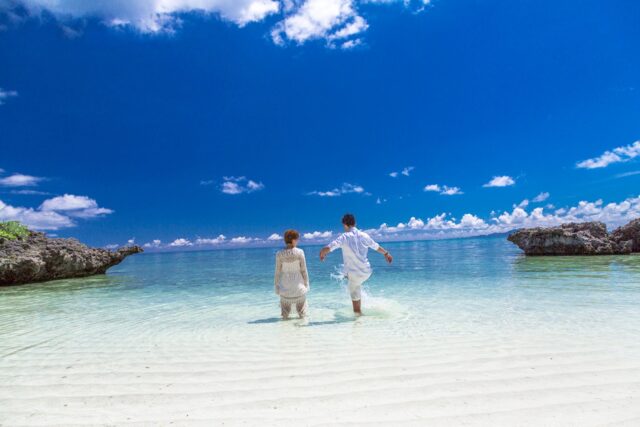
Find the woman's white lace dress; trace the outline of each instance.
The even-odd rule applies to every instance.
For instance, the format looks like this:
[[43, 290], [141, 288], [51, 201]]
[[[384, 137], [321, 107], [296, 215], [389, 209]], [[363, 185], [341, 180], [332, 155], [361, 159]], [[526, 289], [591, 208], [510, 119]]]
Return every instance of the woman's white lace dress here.
[[281, 301], [282, 317], [287, 318], [291, 310], [292, 305], [296, 305], [297, 312], [301, 317], [305, 317], [307, 305], [305, 296], [309, 289], [309, 282], [304, 251], [298, 248], [289, 248], [279, 251], [276, 255], [276, 264], [274, 281], [275, 293], [280, 296]]

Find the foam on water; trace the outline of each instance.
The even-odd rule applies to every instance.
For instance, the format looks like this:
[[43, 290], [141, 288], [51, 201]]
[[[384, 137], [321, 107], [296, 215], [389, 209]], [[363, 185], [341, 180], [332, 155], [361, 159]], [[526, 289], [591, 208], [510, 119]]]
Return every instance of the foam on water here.
[[[361, 293], [361, 306], [364, 316], [382, 318], [398, 318], [406, 316], [408, 309], [398, 302], [392, 299], [372, 295], [370, 290], [365, 282], [362, 286]], [[343, 265], [338, 265], [330, 275], [331, 280], [341, 289], [344, 296], [345, 301], [350, 301], [350, 293], [348, 287], [348, 281], [342, 272]], [[339, 309], [340, 315], [346, 317], [353, 314], [351, 303]]]

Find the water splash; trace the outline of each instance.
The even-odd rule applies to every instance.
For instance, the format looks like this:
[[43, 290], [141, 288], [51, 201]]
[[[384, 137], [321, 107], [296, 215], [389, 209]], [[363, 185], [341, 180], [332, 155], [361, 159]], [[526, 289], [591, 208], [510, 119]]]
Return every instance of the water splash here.
[[338, 284], [342, 285], [346, 282], [346, 278], [344, 272], [344, 264], [340, 264], [333, 267], [334, 271], [330, 273], [330, 277], [333, 281], [338, 283]]
[[[379, 296], [374, 296], [369, 287], [363, 283], [361, 293], [362, 309], [365, 316], [380, 318], [389, 318], [404, 317], [408, 312], [407, 308], [395, 300]], [[346, 301], [350, 301], [350, 293], [348, 287], [348, 281], [343, 272], [343, 265], [334, 266], [334, 271], [330, 275], [331, 279], [341, 288], [346, 297]], [[352, 309], [350, 303], [336, 311], [336, 315], [342, 317], [352, 315]]]

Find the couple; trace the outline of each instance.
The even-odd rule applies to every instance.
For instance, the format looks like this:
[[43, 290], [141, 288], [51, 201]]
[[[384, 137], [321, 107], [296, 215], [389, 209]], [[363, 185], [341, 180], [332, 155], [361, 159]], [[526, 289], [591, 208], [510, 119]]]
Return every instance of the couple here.
[[[345, 214], [342, 219], [342, 224], [345, 232], [320, 251], [320, 260], [324, 261], [328, 253], [340, 248], [343, 253], [344, 267], [343, 273], [347, 278], [354, 311], [357, 315], [361, 315], [361, 286], [370, 277], [372, 270], [366, 254], [369, 248], [383, 254], [388, 263], [392, 263], [393, 257], [366, 233], [356, 228], [355, 217], [351, 214]], [[287, 247], [277, 253], [274, 283], [276, 295], [280, 295], [281, 313], [284, 320], [288, 319], [293, 305], [295, 305], [298, 315], [302, 318], [306, 316], [307, 307], [306, 294], [309, 289], [309, 281], [304, 251], [298, 248], [299, 233], [294, 230], [287, 230], [283, 236]]]

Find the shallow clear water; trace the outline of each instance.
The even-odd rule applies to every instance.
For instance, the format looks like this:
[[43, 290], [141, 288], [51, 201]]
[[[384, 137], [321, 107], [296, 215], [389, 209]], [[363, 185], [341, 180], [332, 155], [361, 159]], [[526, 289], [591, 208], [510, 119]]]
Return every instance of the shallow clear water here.
[[[497, 333], [506, 330], [594, 334], [613, 331], [617, 334], [640, 334], [640, 256], [585, 257], [525, 257], [507, 241], [492, 238], [399, 243], [388, 245], [395, 258], [393, 265], [387, 265], [377, 253], [370, 254], [375, 273], [365, 286], [363, 323], [411, 335], [423, 333]], [[119, 331], [148, 338], [159, 332], [192, 333], [234, 329], [234, 333], [255, 329], [270, 330], [263, 325], [279, 321], [278, 299], [272, 292], [274, 249], [234, 250], [145, 254], [131, 257], [104, 276], [11, 287], [0, 288], [0, 335], [4, 352], [16, 350], [37, 336], [55, 341], [55, 337]], [[318, 261], [318, 247], [306, 247], [311, 282], [309, 327], [346, 328], [355, 320], [350, 311], [350, 302], [344, 283], [337, 278], [341, 260], [340, 252], [332, 253], [325, 264]]]
[[[31, 393], [36, 402], [43, 395], [27, 387], [65, 384], [72, 371], [86, 376], [76, 378], [76, 387], [90, 375], [121, 373], [120, 384], [163, 364], [227, 363], [234, 369], [244, 369], [283, 351], [302, 351], [320, 358], [328, 354], [356, 354], [365, 359], [369, 353], [357, 353], [354, 346], [373, 353], [385, 348], [396, 353], [408, 348], [425, 348], [420, 357], [434, 356], [429, 351], [451, 351], [451, 358], [460, 342], [486, 352], [488, 344], [509, 351], [548, 342], [567, 343], [568, 348], [605, 348], [629, 358], [637, 352], [640, 339], [640, 256], [525, 258], [519, 250], [501, 238], [436, 241], [386, 244], [394, 256], [394, 265], [386, 265], [380, 254], [370, 254], [375, 273], [365, 286], [363, 317], [354, 318], [345, 286], [336, 276], [342, 258], [339, 252], [331, 254], [325, 264], [318, 261], [319, 246], [305, 248], [311, 282], [308, 321], [279, 321], [278, 299], [273, 293], [274, 249], [257, 249], [145, 254], [133, 256], [104, 276], [20, 286], [0, 288], [0, 385], [0, 405], [9, 411], [5, 423], [27, 423], [29, 411], [13, 398], [19, 392]], [[96, 416], [79, 410], [72, 416]], [[50, 420], [59, 412], [44, 412]], [[75, 389], [68, 393], [87, 393]]]

